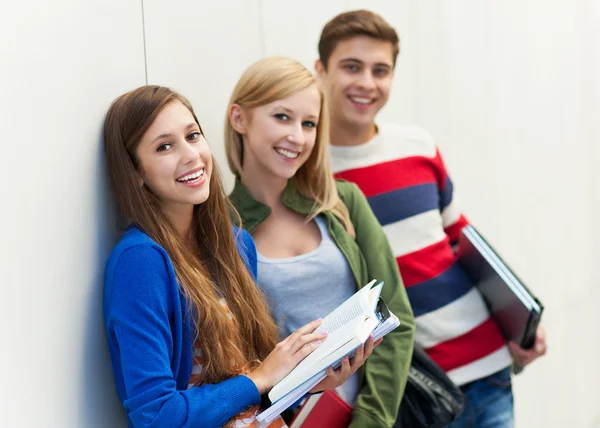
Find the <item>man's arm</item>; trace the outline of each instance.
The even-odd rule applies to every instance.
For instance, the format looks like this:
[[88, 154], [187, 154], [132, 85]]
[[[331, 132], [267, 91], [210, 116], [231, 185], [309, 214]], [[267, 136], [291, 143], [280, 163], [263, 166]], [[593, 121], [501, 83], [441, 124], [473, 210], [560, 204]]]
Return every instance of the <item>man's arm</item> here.
[[442, 218], [444, 231], [449, 238], [451, 245], [456, 246], [458, 242], [462, 228], [468, 225], [468, 221], [460, 209], [452, 181], [448, 173], [440, 151], [436, 148], [436, 155], [432, 162], [436, 171], [439, 192], [440, 210]]

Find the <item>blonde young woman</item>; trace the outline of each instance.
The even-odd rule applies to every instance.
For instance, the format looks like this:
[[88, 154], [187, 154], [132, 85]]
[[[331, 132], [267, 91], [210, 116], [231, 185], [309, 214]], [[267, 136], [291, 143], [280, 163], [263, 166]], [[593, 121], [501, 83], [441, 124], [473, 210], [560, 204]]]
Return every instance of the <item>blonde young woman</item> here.
[[[145, 86], [120, 96], [111, 105], [105, 121], [104, 140], [108, 173], [120, 209], [130, 224], [108, 259], [105, 272], [104, 319], [117, 390], [131, 427], [254, 427], [262, 393], [266, 393], [318, 345], [323, 336], [312, 332], [321, 321], [310, 322], [277, 344], [277, 331], [261, 294], [255, 284], [257, 254], [249, 233], [232, 227], [227, 199], [223, 192], [217, 168], [190, 103], [182, 96], [165, 87]], [[333, 373], [316, 388], [334, 388], [346, 379]], [[285, 426], [281, 419], [270, 424], [270, 428]]]
[[233, 92], [228, 108], [225, 129], [225, 144], [229, 165], [237, 179], [230, 199], [240, 214], [243, 226], [253, 235], [258, 251], [258, 284], [267, 297], [282, 338], [314, 316], [321, 317], [330, 312], [358, 289], [374, 278], [385, 281], [382, 295], [391, 311], [399, 317], [402, 325], [378, 344], [370, 339], [359, 353], [362, 358], [372, 352], [363, 369], [358, 370], [360, 361], [345, 361], [339, 370], [350, 377], [337, 391], [353, 408], [351, 427], [391, 427], [395, 422], [411, 359], [414, 335], [414, 319], [389, 245], [365, 198], [355, 185], [333, 179], [328, 162], [327, 146], [328, 120], [323, 95], [311, 73], [296, 61], [284, 58], [266, 58], [255, 63], [244, 72]]

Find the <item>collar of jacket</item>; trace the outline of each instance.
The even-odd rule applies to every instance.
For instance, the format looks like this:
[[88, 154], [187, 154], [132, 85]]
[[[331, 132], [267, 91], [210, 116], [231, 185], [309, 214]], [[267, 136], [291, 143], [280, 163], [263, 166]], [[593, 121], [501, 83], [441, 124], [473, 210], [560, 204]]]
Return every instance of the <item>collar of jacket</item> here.
[[[241, 216], [243, 228], [252, 233], [271, 213], [271, 208], [254, 198], [238, 177], [236, 177], [234, 188], [229, 197]], [[314, 200], [301, 195], [298, 189], [294, 179], [289, 179], [280, 201], [287, 207], [298, 213], [306, 215], [310, 214], [314, 206]]]

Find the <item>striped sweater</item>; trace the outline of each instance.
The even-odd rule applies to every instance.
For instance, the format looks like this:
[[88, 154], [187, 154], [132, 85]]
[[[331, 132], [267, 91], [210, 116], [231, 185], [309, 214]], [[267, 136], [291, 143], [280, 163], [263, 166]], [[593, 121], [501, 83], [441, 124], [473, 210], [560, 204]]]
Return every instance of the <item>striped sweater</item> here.
[[345, 147], [330, 146], [332, 167], [336, 177], [356, 183], [367, 197], [371, 207], [383, 227], [395, 255], [416, 319], [416, 340], [457, 385], [461, 385], [487, 376], [508, 366], [512, 362], [505, 341], [489, 313], [479, 292], [458, 264], [452, 247], [458, 240], [461, 229], [469, 223], [458, 208], [451, 182], [436, 144], [427, 132], [417, 127], [383, 126], [371, 141], [357, 146]]

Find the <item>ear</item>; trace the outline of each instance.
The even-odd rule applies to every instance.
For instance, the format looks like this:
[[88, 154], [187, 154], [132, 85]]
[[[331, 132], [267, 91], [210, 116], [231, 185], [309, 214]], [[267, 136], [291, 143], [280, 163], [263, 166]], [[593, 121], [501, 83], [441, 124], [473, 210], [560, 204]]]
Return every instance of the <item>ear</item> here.
[[229, 109], [228, 115], [229, 121], [231, 125], [235, 131], [242, 135], [246, 134], [247, 130], [248, 122], [248, 118], [246, 113], [239, 104], [232, 104]]
[[144, 181], [141, 175], [136, 170], [135, 174], [136, 176], [136, 180], [139, 186], [139, 187], [143, 187], [144, 183]]
[[326, 70], [321, 60], [319, 59], [318, 58], [315, 62], [315, 70], [317, 74], [320, 78], [323, 78], [325, 76], [326, 72]]

